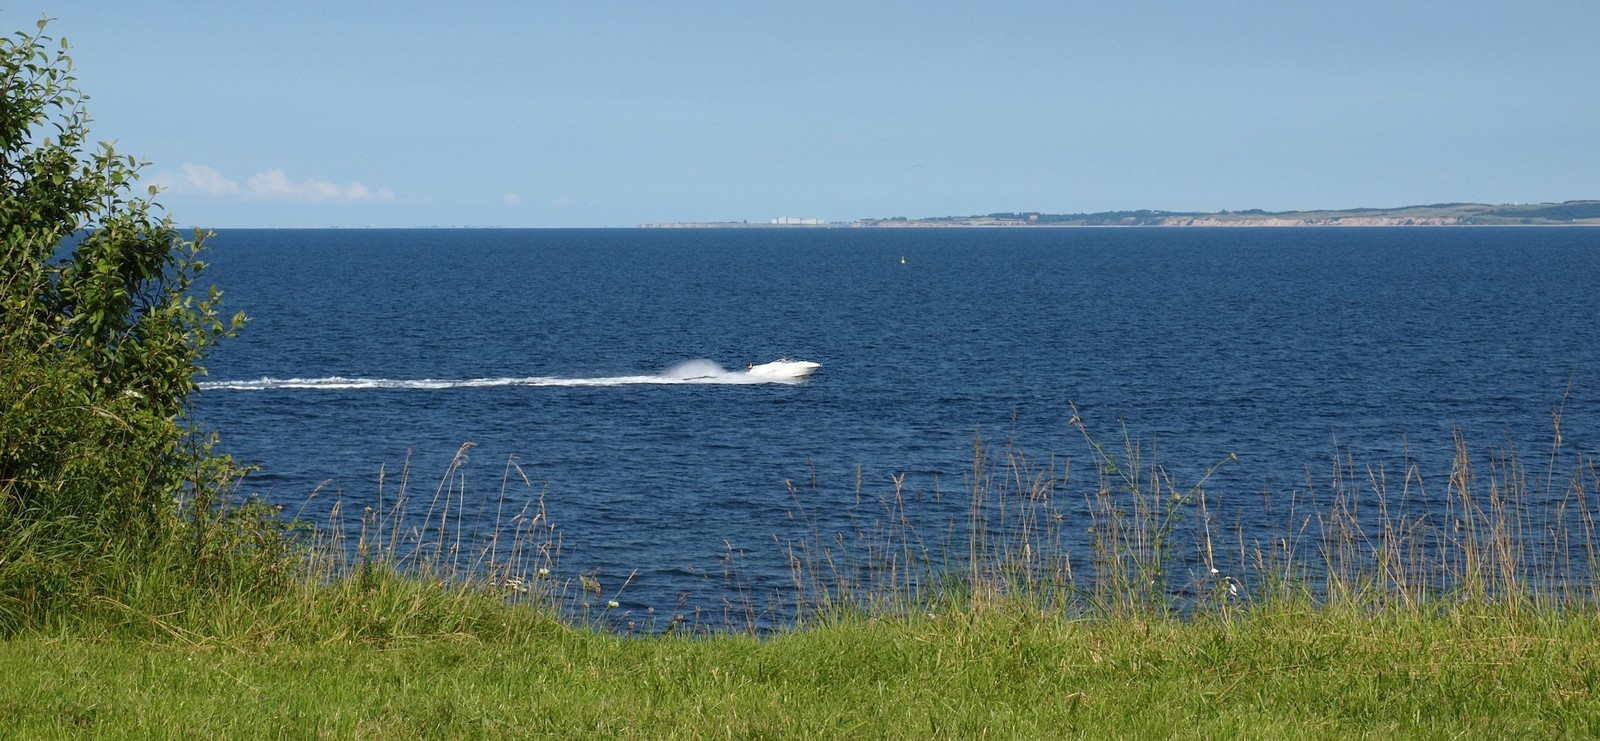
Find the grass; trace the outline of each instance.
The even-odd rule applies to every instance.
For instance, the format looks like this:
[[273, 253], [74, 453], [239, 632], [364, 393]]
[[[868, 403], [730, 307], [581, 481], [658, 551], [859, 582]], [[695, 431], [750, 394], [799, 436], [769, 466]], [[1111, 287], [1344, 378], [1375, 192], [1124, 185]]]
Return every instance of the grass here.
[[1530, 737], [1591, 736], [1600, 731], [1600, 701], [1594, 695], [1600, 656], [1594, 616], [1552, 618], [1485, 614], [1387, 619], [1284, 607], [1229, 621], [1082, 622], [1017, 610], [897, 619], [845, 619], [764, 639], [743, 635], [629, 638], [554, 625], [487, 639], [461, 634], [378, 644], [348, 641], [279, 642], [257, 647], [86, 640], [39, 635], [0, 644], [0, 664], [12, 680], [0, 687], [0, 735], [23, 737], [67, 734], [342, 737], [539, 735], [924, 737], [1417, 736]]
[[[502, 736], [506, 735], [966, 737], [1335, 736], [1590, 736], [1600, 733], [1600, 612], [1591, 573], [1597, 466], [1561, 444], [1532, 464], [1509, 444], [1479, 467], [1464, 440], [1439, 486], [1411, 463], [1395, 474], [1340, 459], [1327, 482], [1289, 495], [1282, 530], [1262, 538], [1229, 531], [1206, 470], [1195, 484], [1179, 485], [1133, 438], [1104, 448], [1074, 416], [1086, 444], [1087, 484], [1069, 477], [1070, 463], [975, 441], [962, 523], [923, 523], [899, 479], [883, 492], [858, 491], [853, 534], [823, 533], [787, 545], [795, 583], [771, 613], [746, 604], [723, 615], [619, 622], [603, 606], [628, 584], [600, 594], [583, 574], [561, 575], [559, 535], [536, 497], [474, 536], [461, 513], [472, 508], [456, 461], [435, 485], [418, 485], [407, 466], [385, 485], [379, 507], [333, 521], [284, 541], [250, 508], [197, 518], [212, 525], [169, 562], [131, 563], [72, 612], [49, 612], [0, 644], [0, 736]], [[532, 484], [512, 460], [502, 478], [499, 502]]]

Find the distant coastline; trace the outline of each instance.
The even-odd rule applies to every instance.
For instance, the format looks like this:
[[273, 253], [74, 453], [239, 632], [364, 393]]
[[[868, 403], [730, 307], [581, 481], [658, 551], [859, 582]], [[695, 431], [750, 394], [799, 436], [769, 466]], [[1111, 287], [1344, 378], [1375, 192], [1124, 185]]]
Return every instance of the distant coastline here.
[[1270, 212], [1259, 209], [1211, 212], [1182, 212], [1146, 210], [1059, 214], [1039, 212], [1007, 212], [968, 216], [866, 218], [848, 222], [834, 222], [786, 217], [756, 222], [664, 222], [639, 224], [640, 228], [1027, 228], [1050, 227], [1294, 227], [1334, 226], [1338, 227], [1449, 226], [1550, 226], [1571, 225], [1600, 226], [1600, 200], [1576, 200], [1557, 203], [1503, 204], [1452, 203], [1385, 208]]

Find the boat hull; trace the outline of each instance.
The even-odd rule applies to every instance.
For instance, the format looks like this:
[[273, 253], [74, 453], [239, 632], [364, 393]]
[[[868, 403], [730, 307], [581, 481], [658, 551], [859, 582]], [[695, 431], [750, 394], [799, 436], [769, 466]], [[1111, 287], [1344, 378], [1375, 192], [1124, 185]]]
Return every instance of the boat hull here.
[[809, 375], [820, 367], [819, 363], [808, 361], [797, 361], [782, 360], [751, 366], [747, 369], [747, 373], [752, 376], [770, 378], [802, 378]]

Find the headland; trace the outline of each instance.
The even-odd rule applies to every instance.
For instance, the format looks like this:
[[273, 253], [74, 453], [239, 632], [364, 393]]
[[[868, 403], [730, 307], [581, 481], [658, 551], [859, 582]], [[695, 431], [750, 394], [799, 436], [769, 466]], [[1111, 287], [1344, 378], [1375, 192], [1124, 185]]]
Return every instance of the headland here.
[[1358, 208], [1339, 210], [1266, 211], [1261, 209], [1208, 212], [1184, 212], [1147, 209], [1082, 213], [1004, 212], [965, 216], [863, 218], [848, 222], [831, 222], [808, 218], [780, 217], [769, 221], [669, 222], [640, 224], [642, 228], [940, 228], [1137, 227], [1309, 227], [1482, 226], [1600, 226], [1600, 200], [1573, 200], [1556, 203], [1512, 204], [1447, 203], [1386, 208]]

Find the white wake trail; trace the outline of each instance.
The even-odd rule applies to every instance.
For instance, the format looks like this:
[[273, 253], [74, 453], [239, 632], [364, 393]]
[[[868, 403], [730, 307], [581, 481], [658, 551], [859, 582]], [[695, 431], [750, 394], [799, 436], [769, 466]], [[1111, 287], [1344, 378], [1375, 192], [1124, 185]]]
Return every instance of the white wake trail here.
[[249, 380], [200, 381], [198, 386], [202, 391], [213, 390], [255, 391], [287, 389], [298, 390], [345, 390], [400, 389], [426, 390], [507, 387], [605, 387], [643, 385], [721, 385], [792, 384], [803, 379], [765, 376], [742, 371], [728, 371], [710, 360], [696, 360], [680, 364], [660, 374], [578, 378], [552, 377], [512, 377], [457, 379], [411, 379], [355, 378], [336, 376], [313, 378], [279, 378], [265, 377]]

